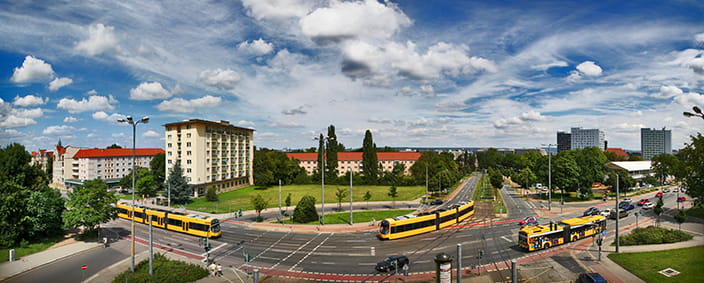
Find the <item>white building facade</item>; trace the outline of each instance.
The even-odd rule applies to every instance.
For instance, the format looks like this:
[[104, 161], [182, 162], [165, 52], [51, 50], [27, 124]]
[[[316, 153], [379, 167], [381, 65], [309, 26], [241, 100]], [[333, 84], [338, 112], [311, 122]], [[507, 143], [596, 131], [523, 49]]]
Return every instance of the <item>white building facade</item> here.
[[671, 130], [666, 130], [664, 127], [662, 130], [646, 128], [641, 128], [641, 152], [643, 160], [651, 160], [654, 156], [665, 153], [672, 154], [671, 139]]
[[570, 136], [571, 149], [582, 149], [588, 147], [596, 147], [605, 150], [605, 136], [604, 132], [598, 129], [584, 129], [577, 127], [575, 128], [571, 128], [571, 138]]

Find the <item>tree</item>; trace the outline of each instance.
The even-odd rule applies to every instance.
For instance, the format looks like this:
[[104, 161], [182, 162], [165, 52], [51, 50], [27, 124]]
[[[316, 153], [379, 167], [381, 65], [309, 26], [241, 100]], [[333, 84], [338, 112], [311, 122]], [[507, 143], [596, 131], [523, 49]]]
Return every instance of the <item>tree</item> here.
[[393, 202], [392, 206], [395, 207], [395, 199], [398, 195], [398, 192], [396, 186], [392, 185], [389, 189], [388, 196], [392, 197], [392, 202]]
[[579, 168], [578, 186], [582, 189], [590, 189], [592, 184], [595, 182], [603, 182], [605, 175], [605, 165], [608, 161], [602, 150], [596, 147], [588, 147], [576, 151], [575, 160]]
[[265, 210], [267, 208], [268, 204], [268, 200], [264, 199], [265, 198], [260, 195], [262, 194], [255, 194], [257, 195], [251, 197], [251, 202], [254, 207], [256, 212], [257, 212], [257, 222], [261, 221], [261, 211]]
[[165, 184], [164, 184], [166, 176], [165, 172], [166, 164], [165, 153], [159, 153], [154, 155], [150, 163], [150, 171], [157, 185], [156, 191], [160, 191], [164, 190]]
[[694, 198], [697, 203], [704, 198], [704, 137], [701, 133], [697, 133], [697, 136], [690, 136], [692, 142], [686, 145], [679, 153], [681, 160], [681, 165], [676, 175], [683, 180], [683, 186], [689, 195]]
[[193, 193], [189, 184], [186, 178], [183, 174], [182, 166], [181, 168], [180, 163], [181, 162], [177, 162], [171, 170], [168, 176], [167, 183], [167, 187], [170, 187], [170, 195], [171, 201], [177, 204], [184, 204], [188, 202]]
[[86, 180], [83, 185], [76, 187], [73, 191], [68, 193], [69, 199], [66, 204], [68, 209], [63, 212], [64, 227], [71, 228], [85, 227], [89, 230], [93, 230], [104, 222], [112, 220], [117, 217], [117, 210], [110, 205], [117, 202], [117, 198], [113, 192], [108, 192], [106, 183], [102, 179]]
[[[122, 177], [119, 183], [122, 189], [133, 189], [132, 186], [132, 172], [130, 172]], [[138, 188], [137, 182], [141, 176], [145, 176], [149, 174], [149, 170], [145, 167], [135, 166], [135, 186]], [[135, 189], [135, 191], [140, 191], [137, 189]]]
[[371, 192], [367, 190], [364, 196], [363, 195], [363, 200], [367, 202], [367, 208], [369, 205], [368, 203], [369, 201], [372, 197]]
[[290, 207], [291, 203], [291, 195], [293, 194], [289, 193], [286, 198], [285, 201], [285, 205], [286, 207]]
[[664, 184], [667, 177], [671, 175], [675, 175], [676, 170], [680, 167], [679, 160], [675, 155], [664, 153], [651, 157], [651, 168], [655, 173], [655, 177], [659, 180], [660, 184]]
[[326, 162], [328, 165], [326, 168], [326, 178], [332, 181], [338, 177], [337, 163], [338, 165], [338, 152], [344, 152], [344, 145], [340, 144], [337, 140], [335, 129], [334, 125], [330, 125], [328, 128], [326, 143], [327, 143], [326, 150]]
[[654, 206], [654, 211], [657, 216], [656, 223], [658, 223], [659, 225], [660, 219], [660, 215], [664, 212], [663, 205], [664, 207], [664, 203], [661, 195], [659, 198], [658, 196], [658, 200], [655, 207]]
[[207, 201], [214, 202], [218, 201], [218, 196], [215, 187], [208, 187], [206, 191], [205, 197]]
[[341, 210], [341, 203], [348, 195], [348, 193], [346, 189], [342, 188], [337, 188], [336, 192], [336, 196], [338, 203], [338, 210]]
[[63, 233], [63, 223], [62, 214], [65, 209], [65, 201], [61, 196], [60, 191], [47, 187], [43, 188], [45, 189], [34, 191], [31, 193], [26, 203], [27, 207], [27, 221], [30, 228], [29, 234], [30, 238], [36, 239], [43, 236], [49, 236]]
[[123, 148], [121, 146], [116, 144], [113, 144], [109, 146], [108, 145], [107, 149], [119, 149]]
[[305, 195], [299, 202], [294, 210], [293, 219], [292, 217], [293, 222], [298, 223], [306, 223], [318, 220], [319, 216], [315, 206], [316, 200], [313, 196]]
[[137, 171], [138, 175], [135, 183], [136, 189], [143, 196], [148, 197], [152, 197], [157, 195], [157, 191], [159, 187], [159, 183], [156, 181], [154, 176], [151, 171], [147, 170], [144, 167], [143, 170]]
[[378, 158], [376, 149], [376, 145], [373, 141], [372, 134], [370, 130], [366, 130], [365, 135], [363, 142], [362, 152], [362, 159], [363, 175], [366, 183], [372, 185], [377, 184], [377, 179], [379, 175], [378, 162]]
[[290, 184], [307, 181], [305, 169], [299, 166], [299, 160], [295, 159], [291, 160], [282, 152], [265, 148], [260, 148], [254, 151], [253, 169], [255, 186], [268, 187], [277, 185], [279, 180], [281, 180], [283, 184]]
[[678, 222], [679, 230], [681, 230], [681, 224], [685, 222], [686, 220], [686, 215], [684, 210], [682, 209], [678, 209], [678, 213], [674, 215], [674, 219]]
[[558, 153], [552, 161], [552, 182], [554, 186], [558, 186], [563, 194], [565, 190], [570, 191], [575, 191], [579, 185], [579, 180], [580, 176], [579, 167], [575, 160], [575, 152], [571, 150]]
[[489, 168], [488, 172], [491, 185], [495, 188], [500, 189], [502, 188], [503, 180], [503, 176], [500, 170], [495, 169], [493, 168]]
[[620, 191], [624, 191], [631, 187], [635, 186], [636, 182], [628, 173], [625, 169], [619, 169], [615, 170], [612, 170], [608, 173], [608, 177], [604, 183], [606, 186], [611, 186], [614, 193], [616, 189], [616, 185], [617, 176], [618, 174], [619, 186]]
[[513, 181], [521, 185], [521, 187], [526, 188], [526, 189], [536, 182], [537, 178], [533, 172], [529, 167], [524, 167], [526, 168], [521, 169], [519, 173], [515, 179], [513, 179]]

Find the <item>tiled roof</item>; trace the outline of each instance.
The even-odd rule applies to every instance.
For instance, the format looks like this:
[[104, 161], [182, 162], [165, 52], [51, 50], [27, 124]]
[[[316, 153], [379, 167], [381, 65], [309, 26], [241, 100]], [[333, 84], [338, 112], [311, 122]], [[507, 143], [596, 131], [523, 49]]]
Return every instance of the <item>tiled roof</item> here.
[[[115, 157], [132, 156], [132, 148], [112, 148], [110, 149], [83, 149], [78, 151], [74, 156], [74, 158], [84, 158], [107, 157]], [[136, 156], [151, 156], [155, 155], [159, 153], [165, 153], [164, 149], [154, 148], [138, 148], [134, 151]]]
[[[421, 153], [415, 152], [378, 152], [377, 157], [378, 161], [410, 160], [413, 161], [417, 160], [421, 155]], [[312, 153], [288, 153], [286, 154], [289, 159], [297, 159], [301, 161], [317, 161], [318, 157], [317, 151]], [[338, 161], [362, 161], [362, 152], [338, 152]]]
[[616, 155], [625, 157], [629, 157], [628, 153], [627, 153], [621, 148], [608, 148], [607, 147], [606, 152], [614, 152]]

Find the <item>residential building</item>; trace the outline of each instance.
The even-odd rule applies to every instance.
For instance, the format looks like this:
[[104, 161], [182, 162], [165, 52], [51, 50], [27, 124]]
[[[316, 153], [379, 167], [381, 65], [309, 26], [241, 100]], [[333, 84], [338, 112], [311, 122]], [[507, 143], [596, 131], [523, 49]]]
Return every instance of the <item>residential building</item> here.
[[[403, 173], [410, 176], [410, 168], [421, 155], [419, 152], [377, 152], [377, 157], [380, 171], [391, 171], [396, 164], [403, 164], [405, 168]], [[350, 170], [356, 174], [362, 173], [362, 152], [338, 152], [338, 161], [337, 168], [339, 176], [343, 176]], [[286, 154], [289, 159], [299, 159], [299, 166], [305, 169], [308, 175], [313, 175], [318, 166], [318, 152], [311, 153], [288, 153]]]
[[671, 130], [667, 130], [664, 128], [661, 130], [646, 128], [641, 128], [641, 152], [643, 160], [651, 160], [655, 156], [663, 153], [672, 154], [671, 141]]
[[[30, 165], [39, 165], [42, 169], [46, 171], [49, 160], [54, 156], [52, 151], [48, 151], [45, 149], [39, 149], [39, 151], [32, 151], [31, 154], [31, 158]], [[53, 167], [53, 162], [52, 165]]]
[[620, 157], [624, 160], [628, 160], [630, 156], [629, 155], [624, 149], [620, 148], [608, 148], [604, 151], [607, 152], [613, 152], [616, 156]]
[[579, 127], [571, 127], [571, 132], [570, 149], [582, 149], [588, 147], [596, 147], [604, 150], [606, 145], [604, 132], [598, 129], [583, 129]]
[[251, 185], [254, 183], [253, 176], [253, 159], [254, 153], [253, 136], [254, 130], [235, 126], [226, 121], [211, 121], [195, 119], [180, 122], [165, 124], [166, 168], [167, 175], [178, 161], [187, 179], [193, 190], [193, 197], [203, 196], [207, 188], [213, 187], [220, 193]]
[[566, 132], [562, 132], [560, 131], [558, 132], [557, 133], [557, 151], [559, 152], [569, 150], [571, 149], [571, 134]]

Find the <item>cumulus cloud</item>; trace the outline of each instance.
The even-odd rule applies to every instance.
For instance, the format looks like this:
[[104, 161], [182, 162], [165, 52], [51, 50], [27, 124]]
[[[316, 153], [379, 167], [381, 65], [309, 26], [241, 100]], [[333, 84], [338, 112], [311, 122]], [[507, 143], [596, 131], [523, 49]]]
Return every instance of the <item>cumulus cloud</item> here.
[[346, 39], [352, 39], [362, 37], [368, 37], [380, 39], [386, 39], [402, 28], [411, 25], [411, 20], [394, 4], [389, 2], [381, 3], [376, 0], [366, 0], [362, 2], [345, 2], [333, 0], [328, 7], [319, 8], [299, 20], [301, 28], [303, 34], [309, 37], [318, 44], [323, 44], [333, 42], [339, 42]]
[[158, 133], [152, 130], [149, 130], [145, 132], [141, 135], [144, 137], [156, 138], [161, 137], [161, 134]]
[[90, 95], [95, 95], [99, 93], [94, 89], [91, 90], [86, 92], [85, 94]]
[[36, 124], [37, 123], [34, 119], [26, 117], [21, 117], [13, 115], [9, 115], [3, 119], [0, 119], [0, 128], [15, 128], [24, 127]]
[[692, 92], [688, 92], [690, 93], [684, 93], [679, 95], [674, 98], [673, 102], [682, 106], [688, 109], [692, 106], [695, 105], [700, 105], [698, 106], [704, 105], [704, 95]]
[[118, 118], [119, 119], [124, 119], [125, 117], [124, 115], [118, 114], [117, 113], [109, 114], [103, 111], [100, 111], [93, 113], [92, 116], [93, 119], [112, 123], [117, 123]]
[[586, 61], [577, 65], [576, 70], [571, 71], [569, 76], [567, 78], [568, 81], [573, 82], [580, 80], [584, 76], [598, 76], [602, 74], [602, 68], [594, 63], [593, 61]]
[[32, 106], [42, 105], [48, 102], [49, 98], [42, 98], [38, 96], [30, 95], [28, 95], [23, 97], [17, 96], [14, 99], [13, 104], [17, 106], [27, 107]]
[[548, 117], [544, 116], [539, 112], [532, 110], [531, 111], [522, 113], [519, 118], [523, 121], [543, 121], [548, 119]]
[[236, 123], [236, 124], [241, 127], [253, 127], [255, 124], [251, 121], [241, 120]]
[[130, 90], [130, 99], [135, 100], [149, 100], [166, 99], [172, 96], [171, 92], [167, 91], [159, 82], [143, 82], [135, 88]]
[[544, 121], [549, 120], [549, 118], [534, 110], [532, 110], [527, 112], [521, 113], [521, 115], [517, 117], [513, 117], [500, 119], [494, 122], [494, 127], [498, 129], [504, 129], [530, 122], [539, 121]]
[[248, 15], [258, 20], [265, 19], [270, 19], [279, 20], [294, 17], [301, 17], [307, 14], [311, 9], [314, 2], [305, 0], [243, 0], [242, 3], [246, 10]]
[[161, 111], [173, 112], [186, 113], [190, 113], [194, 112], [198, 108], [203, 108], [214, 107], [219, 106], [222, 100], [220, 97], [216, 97], [208, 95], [203, 97], [195, 99], [189, 100], [178, 98], [161, 102], [160, 104], [155, 107]]
[[12, 82], [19, 83], [31, 82], [39, 80], [43, 80], [52, 78], [54, 76], [54, 72], [51, 65], [40, 59], [38, 59], [32, 56], [26, 56], [21, 67], [14, 68], [13, 76], [10, 79]]
[[675, 86], [661, 86], [660, 89], [659, 93], [654, 94], [655, 97], [662, 98], [669, 98], [683, 94], [683, 91], [679, 88]]
[[13, 108], [11, 104], [6, 102], [0, 98], [0, 128], [13, 128], [24, 127], [35, 124], [37, 122], [33, 119], [43, 116], [43, 110], [39, 108], [33, 109], [17, 109]]
[[72, 123], [80, 121], [78, 120], [80, 119], [70, 116], [66, 117], [65, 117], [63, 121], [65, 122], [63, 123]]
[[199, 76], [199, 80], [205, 84], [209, 86], [215, 87], [219, 89], [225, 90], [229, 90], [234, 89], [236, 84], [240, 79], [240, 75], [236, 72], [230, 69], [223, 70], [218, 68], [219, 69], [212, 70], [208, 69], [201, 72]]
[[92, 95], [88, 99], [84, 98], [79, 101], [77, 100], [66, 98], [62, 98], [57, 105], [57, 108], [65, 110], [71, 113], [79, 113], [87, 111], [102, 110], [112, 110], [116, 107], [112, 104], [117, 104], [117, 100], [111, 95], [107, 97], [102, 96], [98, 96]]
[[280, 122], [278, 123], [272, 123], [268, 125], [268, 127], [275, 128], [304, 128], [305, 126], [301, 124], [293, 122]]
[[60, 126], [50, 126], [46, 128], [43, 130], [43, 134], [48, 135], [65, 135], [70, 134], [78, 130], [74, 127], [66, 125], [62, 125]]
[[564, 61], [556, 61], [551, 63], [541, 64], [535, 65], [530, 67], [531, 69], [544, 71], [554, 67], [564, 67], [568, 66], [568, 63]]
[[61, 77], [63, 78], [56, 78], [50, 82], [49, 87], [48, 87], [50, 91], [55, 91], [65, 86], [69, 85], [74, 81], [70, 78], [66, 77]]
[[75, 47], [76, 50], [81, 51], [90, 56], [92, 56], [107, 52], [113, 52], [117, 51], [119, 47], [118, 43], [118, 39], [114, 32], [114, 27], [108, 26], [99, 23], [88, 26], [88, 38], [77, 43]]
[[251, 41], [245, 41], [239, 44], [238, 47], [239, 50], [244, 52], [258, 56], [264, 55], [269, 53], [273, 51], [274, 47], [272, 43], [267, 42], [260, 38], [257, 40]]
[[293, 115], [306, 114], [308, 113], [304, 110], [304, 106], [299, 106], [299, 107], [291, 109], [287, 109], [282, 111], [282, 114], [287, 115]]

